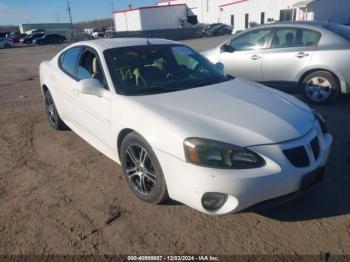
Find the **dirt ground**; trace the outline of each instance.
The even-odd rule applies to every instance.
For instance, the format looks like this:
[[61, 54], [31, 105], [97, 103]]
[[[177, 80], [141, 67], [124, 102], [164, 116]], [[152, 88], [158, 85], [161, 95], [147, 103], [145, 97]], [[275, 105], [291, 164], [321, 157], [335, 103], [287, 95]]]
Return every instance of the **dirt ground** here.
[[[0, 50], [0, 254], [172, 254], [317, 254], [323, 251], [333, 254], [350, 254], [350, 96], [342, 97], [337, 104], [317, 108], [324, 116], [335, 139], [324, 182], [306, 195], [283, 206], [257, 213], [244, 213], [221, 216], [207, 216], [180, 204], [172, 204], [156, 206], [141, 202], [131, 193], [122, 177], [120, 167], [90, 146], [71, 131], [59, 132], [50, 128], [43, 107], [39, 85], [38, 68], [40, 62], [53, 56], [65, 46], [43, 46]], [[210, 38], [184, 42], [200, 50], [214, 46], [223, 38]]]

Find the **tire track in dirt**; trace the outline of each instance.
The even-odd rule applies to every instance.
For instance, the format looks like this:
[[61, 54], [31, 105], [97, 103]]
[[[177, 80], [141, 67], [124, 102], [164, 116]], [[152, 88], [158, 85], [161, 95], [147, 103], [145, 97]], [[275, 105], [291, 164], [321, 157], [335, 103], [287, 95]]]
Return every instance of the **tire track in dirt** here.
[[[54, 209], [50, 208], [46, 215], [36, 214], [37, 219], [45, 224], [50, 226], [53, 231], [63, 233], [71, 230], [72, 225], [68, 226], [57, 225], [57, 223], [52, 223], [58, 215], [56, 211], [58, 209], [54, 205], [62, 205], [68, 198], [64, 193], [64, 188], [52, 186], [55, 182], [60, 182], [57, 178], [60, 174], [64, 173], [66, 177], [70, 177], [81, 168], [97, 161], [101, 154], [97, 154], [98, 158], [94, 157], [95, 154], [89, 155], [69, 168], [63, 167], [56, 163], [41, 160], [34, 146], [34, 129], [36, 124], [42, 122], [43, 118], [38, 115], [25, 119], [18, 128], [20, 134], [11, 133], [6, 129], [2, 129], [0, 133], [1, 145], [6, 144], [9, 152], [7, 160], [11, 163], [12, 168], [6, 172], [1, 174], [2, 179], [10, 179], [20, 169], [24, 170], [28, 169], [40, 175], [40, 180], [36, 181], [36, 185], [27, 192], [21, 192], [22, 197], [31, 197], [35, 199], [42, 194], [43, 187], [47, 187], [47, 192], [45, 201], [53, 203]], [[76, 206], [73, 202], [69, 201], [69, 205], [64, 205], [64, 209], [73, 215], [72, 221], [75, 216], [79, 217], [75, 226], [81, 233], [74, 232], [74, 237], [72, 233], [63, 234], [66, 239], [74, 246], [81, 240], [86, 238], [87, 232], [92, 232], [97, 228], [101, 227], [101, 225], [95, 225], [94, 220]], [[7, 198], [11, 199], [16, 196], [9, 194]], [[77, 233], [80, 237], [76, 237]], [[36, 203], [29, 203], [34, 205]], [[80, 225], [84, 225], [82, 228]]]

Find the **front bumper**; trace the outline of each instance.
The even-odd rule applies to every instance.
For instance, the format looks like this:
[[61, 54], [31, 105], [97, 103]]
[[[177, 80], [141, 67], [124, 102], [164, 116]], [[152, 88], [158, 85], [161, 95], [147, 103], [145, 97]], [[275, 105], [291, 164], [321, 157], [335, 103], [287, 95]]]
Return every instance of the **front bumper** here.
[[305, 175], [302, 180], [300, 189], [298, 191], [285, 195], [271, 199], [263, 201], [245, 209], [244, 211], [249, 212], [254, 212], [259, 211], [277, 206], [288, 202], [301, 196], [310, 190], [313, 186], [322, 181], [323, 178], [325, 173], [325, 167], [322, 167], [310, 173]]
[[[258, 169], [236, 170], [230, 170], [209, 168], [193, 165], [157, 149], [154, 150], [162, 167], [170, 197], [191, 207], [207, 214], [224, 214], [237, 212], [262, 202], [287, 195], [300, 193], [303, 179], [306, 175], [311, 173], [325, 166], [328, 158], [333, 138], [330, 134], [323, 135], [318, 127], [311, 131], [303, 137], [286, 143], [267, 145], [263, 145], [250, 147], [250, 149], [258, 153], [265, 159], [266, 163], [264, 167]], [[320, 146], [320, 154], [317, 160], [312, 161], [307, 167], [299, 168], [293, 166], [282, 152], [287, 147], [305, 145], [311, 141], [315, 136], [319, 136]], [[224, 193], [228, 196], [226, 201], [221, 208], [214, 211], [206, 210], [202, 205], [201, 199], [203, 195], [208, 192], [215, 192]]]

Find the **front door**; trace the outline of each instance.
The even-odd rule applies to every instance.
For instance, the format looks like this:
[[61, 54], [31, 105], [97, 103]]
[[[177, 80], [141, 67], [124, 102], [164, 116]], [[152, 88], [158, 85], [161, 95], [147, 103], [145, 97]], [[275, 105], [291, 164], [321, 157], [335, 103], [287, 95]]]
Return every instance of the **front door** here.
[[221, 52], [219, 61], [224, 64], [224, 69], [225, 73], [243, 78], [254, 81], [262, 81], [262, 65], [263, 57], [267, 44], [270, 39], [273, 30], [267, 29], [259, 29], [257, 30], [253, 30], [233, 38], [230, 42], [225, 44], [231, 46], [231, 52], [224, 51], [224, 48]]
[[82, 52], [77, 69], [77, 80], [88, 79], [94, 78], [100, 81], [106, 90], [105, 95], [101, 97], [80, 93], [78, 85], [74, 86], [74, 95], [76, 102], [76, 108], [75, 117], [78, 124], [83, 132], [87, 132], [87, 135], [104, 144], [104, 146], [109, 147], [113, 144], [111, 130], [111, 93], [106, 82], [105, 76], [103, 71], [101, 65], [97, 52], [89, 48], [87, 48]]

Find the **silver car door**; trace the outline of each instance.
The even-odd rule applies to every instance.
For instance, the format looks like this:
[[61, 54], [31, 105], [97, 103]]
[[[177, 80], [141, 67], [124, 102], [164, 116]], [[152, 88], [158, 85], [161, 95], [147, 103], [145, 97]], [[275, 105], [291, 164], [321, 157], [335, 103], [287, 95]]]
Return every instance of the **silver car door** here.
[[272, 33], [272, 29], [256, 29], [258, 30], [253, 30], [238, 36], [234, 38], [223, 46], [222, 45], [219, 61], [223, 63], [224, 67], [225, 73], [229, 74], [250, 80], [255, 81], [262, 81], [262, 68], [261, 68], [264, 50], [271, 37]]
[[302, 69], [308, 65], [315, 50], [321, 35], [320, 33], [312, 30], [299, 28], [277, 28], [272, 39], [271, 48], [265, 50], [264, 58], [262, 62], [262, 80], [265, 84], [280, 86], [295, 86], [299, 81], [298, 76]]

